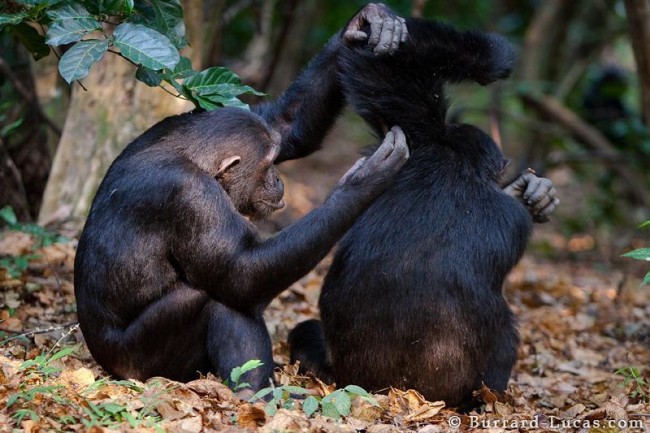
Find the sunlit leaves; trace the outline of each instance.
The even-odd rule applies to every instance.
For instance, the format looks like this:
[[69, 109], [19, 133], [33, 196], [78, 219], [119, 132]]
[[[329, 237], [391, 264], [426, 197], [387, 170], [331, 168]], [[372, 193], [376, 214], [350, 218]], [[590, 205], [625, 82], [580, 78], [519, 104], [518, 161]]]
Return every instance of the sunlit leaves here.
[[173, 69], [179, 61], [180, 57], [178, 51], [170, 41], [169, 39], [157, 31], [140, 24], [124, 23], [116, 28], [114, 32], [114, 45], [121, 50], [121, 54], [138, 65], [142, 65], [152, 70]]
[[86, 40], [76, 44], [65, 53], [61, 58], [59, 64], [59, 71], [62, 77], [69, 83], [87, 76], [93, 64], [100, 60], [108, 48], [108, 42], [105, 40]]
[[212, 67], [201, 72], [191, 77], [183, 83], [185, 88], [190, 91], [193, 97], [199, 104], [203, 108], [210, 110], [222, 106], [232, 106], [242, 108], [248, 107], [240, 101], [237, 96], [247, 93], [261, 96], [264, 94], [256, 91], [250, 86], [242, 85], [241, 80], [236, 74], [226, 68], [220, 67]]
[[75, 3], [64, 5], [51, 10], [46, 14], [52, 21], [49, 26], [46, 36], [46, 42], [53, 46], [79, 41], [86, 35], [95, 30], [101, 29], [101, 24], [80, 4]]
[[243, 85], [239, 77], [225, 68], [210, 68], [201, 72], [194, 70], [189, 59], [180, 55], [178, 50], [187, 44], [183, 19], [183, 9], [179, 0], [13, 0], [20, 5], [11, 13], [0, 14], [0, 28], [9, 28], [29, 50], [36, 60], [49, 54], [51, 46], [71, 44], [60, 59], [59, 70], [66, 81], [71, 82], [87, 76], [91, 68], [107, 51], [122, 56], [138, 66], [136, 78], [150, 87], [161, 86], [178, 97], [189, 100], [198, 107], [210, 110], [226, 106], [248, 109], [248, 105], [242, 102], [238, 97], [243, 94], [263, 95], [249, 86]]

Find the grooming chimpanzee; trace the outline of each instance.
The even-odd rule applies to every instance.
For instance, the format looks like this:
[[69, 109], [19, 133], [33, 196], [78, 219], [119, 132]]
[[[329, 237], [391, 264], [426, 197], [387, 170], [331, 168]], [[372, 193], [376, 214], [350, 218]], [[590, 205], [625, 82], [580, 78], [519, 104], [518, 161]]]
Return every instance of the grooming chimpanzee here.
[[263, 242], [246, 216], [263, 217], [282, 206], [283, 187], [273, 163], [313, 153], [345, 102], [336, 75], [337, 56], [344, 39], [359, 41], [358, 28], [367, 22], [385, 24], [369, 37], [368, 46], [381, 56], [394, 52], [406, 33], [400, 18], [375, 5], [369, 5], [352, 21], [341, 36], [337, 35], [277, 102], [255, 108], [256, 114], [237, 109], [179, 115], [162, 120], [130, 144], [112, 164], [98, 191], [79, 242], [75, 264], [75, 290], [80, 325], [89, 348], [96, 360], [112, 375], [143, 380], [158, 375], [184, 381], [210, 371], [227, 378], [231, 369], [251, 359], [262, 359], [264, 366], [245, 375], [253, 390], [266, 386], [273, 370], [271, 342], [261, 313], [272, 299], [316, 265], [376, 196], [380, 194], [409, 156], [404, 135], [398, 127], [393, 128], [375, 154], [359, 161], [341, 180], [324, 204], [274, 237]]
[[394, 56], [379, 58], [358, 44], [341, 50], [341, 79], [349, 102], [378, 134], [392, 124], [400, 124], [409, 140], [411, 157], [391, 186], [367, 209], [341, 241], [323, 286], [320, 301], [322, 323], [308, 320], [292, 331], [289, 338], [293, 360], [300, 360], [303, 367], [342, 386], [353, 383], [374, 391], [395, 387], [420, 390], [429, 400], [444, 400], [451, 406], [472, 404], [472, 391], [480, 388], [482, 382], [495, 390], [504, 391], [515, 360], [518, 342], [515, 320], [501, 292], [504, 279], [523, 254], [531, 228], [531, 218], [543, 222], [558, 203], [551, 182], [527, 173], [502, 190], [499, 185], [506, 163], [496, 144], [484, 132], [467, 124], [446, 124], [447, 103], [444, 93], [445, 83], [472, 80], [484, 85], [506, 77], [515, 63], [515, 52], [502, 36], [474, 31], [460, 32], [437, 22], [407, 19], [409, 37]]

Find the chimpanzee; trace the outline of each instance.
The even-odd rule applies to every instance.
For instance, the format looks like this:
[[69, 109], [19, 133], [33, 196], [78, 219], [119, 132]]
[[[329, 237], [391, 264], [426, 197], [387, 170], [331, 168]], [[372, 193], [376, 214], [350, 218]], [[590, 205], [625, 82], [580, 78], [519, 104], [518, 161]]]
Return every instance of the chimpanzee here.
[[275, 236], [263, 242], [247, 218], [263, 217], [282, 206], [283, 187], [273, 163], [313, 153], [345, 102], [336, 74], [336, 59], [343, 41], [362, 40], [357, 29], [368, 22], [376, 27], [367, 44], [378, 56], [393, 53], [407, 33], [400, 18], [375, 5], [369, 5], [324, 49], [278, 101], [255, 108], [254, 112], [234, 109], [179, 115], [159, 122], [126, 147], [111, 166], [99, 188], [78, 245], [75, 267], [75, 291], [80, 325], [91, 354], [111, 375], [142, 380], [158, 375], [185, 381], [211, 371], [227, 378], [233, 368], [251, 359], [260, 359], [265, 365], [245, 376], [254, 391], [267, 385], [273, 369], [271, 342], [261, 313], [272, 299], [316, 265], [385, 186], [409, 157], [404, 134], [397, 126], [387, 133], [384, 142], [372, 156], [360, 160], [347, 172], [323, 205]]
[[502, 36], [474, 31], [461, 32], [435, 21], [406, 20], [409, 37], [393, 57], [376, 57], [366, 48], [356, 44], [340, 51], [341, 78], [348, 101], [378, 134], [392, 124], [400, 124], [408, 138], [412, 156], [388, 189], [363, 214], [341, 240], [320, 295], [321, 321], [302, 322], [289, 335], [292, 360], [299, 360], [303, 368], [339, 385], [356, 384], [376, 392], [392, 387], [417, 389], [430, 400], [443, 400], [450, 406], [473, 405], [472, 394], [483, 382], [492, 389], [504, 391], [517, 355], [518, 335], [512, 313], [502, 295], [503, 280], [521, 257], [531, 230], [531, 218], [543, 222], [558, 204], [551, 182], [527, 172], [502, 190], [499, 185], [506, 163], [501, 152], [489, 136], [469, 124], [446, 124], [447, 103], [443, 89], [447, 82], [474, 81], [484, 85], [506, 77], [515, 63], [515, 52]]

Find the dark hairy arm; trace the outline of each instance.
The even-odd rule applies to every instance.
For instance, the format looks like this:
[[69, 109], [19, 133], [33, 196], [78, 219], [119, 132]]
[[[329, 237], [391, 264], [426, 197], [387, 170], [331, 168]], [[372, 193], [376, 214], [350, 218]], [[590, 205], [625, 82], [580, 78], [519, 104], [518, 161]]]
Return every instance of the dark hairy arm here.
[[247, 311], [264, 306], [291, 284], [303, 276], [320, 261], [349, 228], [375, 197], [383, 191], [408, 158], [409, 154], [405, 136], [398, 127], [386, 135], [384, 142], [372, 156], [360, 159], [343, 177], [324, 204], [273, 237], [264, 241], [260, 241], [253, 227], [226, 202], [227, 196], [213, 184], [205, 183], [206, 187], [201, 193], [195, 189], [187, 192], [185, 202], [194, 208], [182, 219], [178, 219], [174, 256], [183, 275], [192, 286], [205, 291], [212, 297], [233, 308]]
[[[399, 17], [384, 5], [370, 3], [360, 10], [340, 32], [332, 37], [320, 53], [313, 58], [304, 70], [284, 93], [275, 101], [253, 107], [253, 111], [263, 117], [282, 137], [281, 151], [276, 162], [304, 157], [318, 150], [322, 141], [345, 105], [345, 99], [337, 75], [338, 52], [343, 43], [364, 42], [378, 55], [392, 54], [396, 52], [400, 44], [406, 40], [407, 31], [404, 19]], [[359, 30], [368, 23], [372, 30], [369, 35]]]

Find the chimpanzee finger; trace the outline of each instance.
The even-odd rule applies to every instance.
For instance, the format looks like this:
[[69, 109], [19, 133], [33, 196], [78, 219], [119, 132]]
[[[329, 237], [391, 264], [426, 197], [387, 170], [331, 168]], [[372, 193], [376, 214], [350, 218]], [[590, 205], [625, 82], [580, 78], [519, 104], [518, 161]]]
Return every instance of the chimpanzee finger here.
[[374, 54], [384, 54], [389, 52], [391, 47], [391, 43], [392, 43], [396, 20], [392, 19], [384, 19], [379, 41], [377, 45], [374, 49]]
[[533, 177], [529, 182], [523, 195], [523, 199], [530, 205], [533, 205], [540, 201], [549, 191], [553, 186], [552, 182], [549, 180], [544, 178], [540, 178], [536, 176], [531, 176]]
[[405, 19], [400, 17], [399, 19], [402, 23], [401, 41], [402, 43], [406, 41], [408, 36], [408, 29], [406, 25], [406, 21]]
[[555, 198], [547, 194], [540, 197], [540, 200], [530, 205], [530, 209], [532, 213], [537, 213], [542, 209], [548, 205]]
[[553, 212], [560, 203], [559, 199], [555, 198], [544, 208], [538, 211], [533, 214], [533, 220], [538, 223], [544, 223], [550, 221], [549, 215]]
[[358, 159], [350, 169], [340, 178], [339, 183], [339, 184], [343, 184], [344, 183], [360, 170], [360, 168], [364, 165], [368, 158], [367, 157], [363, 157], [359, 159]]
[[394, 21], [394, 29], [392, 35], [392, 37], [388, 51], [388, 55], [392, 55], [397, 51], [399, 47], [402, 29], [402, 23], [397, 17]]
[[371, 32], [370, 36], [368, 40], [368, 46], [374, 49], [380, 41], [380, 36], [382, 32], [382, 28], [384, 24], [384, 20], [378, 17], [370, 20]]
[[380, 146], [371, 157], [371, 158], [375, 160], [382, 161], [386, 159], [394, 149], [395, 141], [395, 135], [392, 130], [385, 134], [384, 140]]
[[394, 126], [391, 130], [395, 135], [395, 151], [393, 152], [398, 152], [400, 157], [409, 158], [410, 152], [407, 142], [406, 137], [402, 129], [398, 126]]
[[364, 41], [368, 39], [368, 35], [365, 32], [356, 30], [349, 30], [344, 33], [343, 37], [346, 42], [360, 42]]

